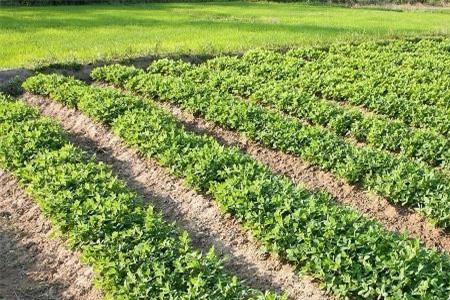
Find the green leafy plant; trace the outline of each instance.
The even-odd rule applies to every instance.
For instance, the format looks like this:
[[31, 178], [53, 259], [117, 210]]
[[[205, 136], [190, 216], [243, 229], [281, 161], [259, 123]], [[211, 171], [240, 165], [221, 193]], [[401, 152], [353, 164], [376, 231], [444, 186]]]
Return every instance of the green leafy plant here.
[[[168, 101], [223, 127], [240, 132], [249, 138], [268, 147], [295, 155], [325, 170], [333, 173], [352, 184], [357, 184], [366, 189], [377, 193], [394, 203], [418, 209], [433, 222], [444, 228], [450, 227], [450, 201], [450, 181], [443, 173], [420, 162], [413, 161], [408, 158], [371, 147], [358, 147], [323, 127], [310, 125], [254, 103], [238, 99], [231, 95], [222, 93], [207, 85], [199, 85], [192, 80], [171, 76], [147, 73], [132, 67], [115, 65], [95, 69], [92, 74], [95, 79], [107, 81], [159, 101]], [[367, 139], [372, 137], [368, 134]]]
[[[151, 103], [134, 97], [139, 107], [128, 110], [109, 123], [113, 131], [131, 146], [139, 150], [142, 155], [154, 158], [161, 164], [186, 181], [191, 187], [212, 197], [224, 211], [233, 215], [270, 251], [274, 252], [297, 268], [320, 280], [325, 288], [339, 297], [361, 299], [375, 298], [398, 299], [446, 299], [449, 295], [450, 257], [446, 254], [424, 248], [419, 241], [399, 234], [386, 231], [380, 224], [365, 218], [352, 210], [338, 205], [326, 193], [315, 193], [294, 184], [286, 178], [273, 173], [265, 166], [255, 161], [235, 148], [226, 148], [210, 137], [189, 132], [171, 116]], [[230, 115], [227, 104], [214, 97], [212, 102], [206, 102], [204, 97], [188, 97], [185, 103], [182, 97], [189, 96], [194, 87], [173, 91], [171, 86], [182, 87], [181, 83], [162, 77], [140, 74], [134, 69], [116, 66], [97, 69], [93, 75], [97, 78], [125, 78], [124, 73], [133, 74], [127, 86], [146, 90], [148, 94], [159, 94], [163, 100], [169, 96], [200, 114], [207, 108], [205, 115], [211, 118], [218, 118], [227, 125], [227, 119], [222, 115], [227, 113], [232, 127], [257, 130], [257, 124], [270, 124], [271, 127], [257, 133], [261, 140], [274, 138], [277, 133], [276, 143], [288, 140], [299, 142], [292, 136], [304, 129], [291, 126], [289, 122], [258, 108], [240, 111], [246, 103], [238, 100], [232, 110], [236, 112]], [[361, 157], [352, 164], [359, 167], [345, 172], [346, 176], [362, 177], [361, 164], [373, 159], [370, 152]], [[85, 93], [98, 96], [103, 94], [108, 103], [114, 90], [84, 86]], [[329, 138], [329, 143], [307, 148], [312, 152], [322, 153], [324, 146], [333, 150], [338, 149]], [[315, 136], [304, 136], [304, 143], [318, 140], [323, 132], [317, 131]], [[121, 99], [130, 97], [115, 90], [117, 100], [110, 103], [121, 103]], [[59, 87], [56, 83], [45, 92], [46, 94]], [[34, 79], [30, 77], [28, 85], [32, 89]], [[348, 168], [348, 161], [342, 163], [342, 169]], [[89, 116], [92, 110], [81, 110]], [[245, 118], [242, 122], [235, 114]], [[329, 151], [329, 155], [337, 155]]]
[[[0, 118], [0, 167], [13, 172], [21, 184], [37, 203], [43, 212], [57, 229], [67, 238], [71, 247], [80, 251], [84, 260], [95, 268], [97, 285], [102, 288], [107, 299], [263, 299], [272, 300], [285, 298], [269, 292], [264, 293], [246, 287], [244, 283], [224, 271], [222, 261], [215, 255], [213, 249], [204, 255], [192, 248], [187, 232], [182, 232], [173, 224], [168, 223], [150, 206], [144, 209], [141, 205], [142, 200], [123, 183], [114, 176], [109, 166], [96, 162], [94, 157], [70, 144], [59, 126], [47, 119], [39, 117], [37, 111], [0, 95], [0, 112], [9, 112]], [[65, 81], [55, 81], [51, 78], [53, 84], [62, 85], [63, 89], [57, 92], [61, 100], [64, 92], [70, 99], [74, 94]], [[70, 87], [80, 92], [80, 86], [74, 83]], [[98, 110], [93, 109], [93, 114], [98, 116]]]
[[[310, 92], [302, 86], [298, 79], [304, 75], [303, 68], [307, 68], [304, 58], [311, 64], [323, 62], [328, 53], [314, 49], [318, 53], [313, 60], [298, 49], [285, 54], [264, 50], [256, 50], [250, 51], [240, 58], [224, 56], [212, 59], [199, 66], [189, 65], [185, 63], [176, 69], [177, 62], [165, 59], [154, 62], [148, 69], [150, 73], [174, 76], [183, 76], [197, 83], [206, 84], [223, 92], [246, 98], [250, 101], [274, 108], [315, 125], [320, 125], [342, 136], [352, 136], [358, 141], [381, 149], [400, 153], [419, 161], [423, 161], [432, 166], [449, 168], [450, 144], [447, 137], [431, 129], [424, 128], [420, 129], [410, 127], [402, 121], [394, 120], [381, 116], [365, 115], [360, 110], [323, 99]], [[437, 85], [433, 87], [433, 99], [448, 98], [445, 91], [448, 87]], [[436, 70], [430, 70], [427, 74], [427, 80], [438, 80], [443, 74], [437, 74], [430, 76]], [[400, 55], [401, 45], [405, 46], [405, 42], [401, 42], [395, 47], [389, 44], [393, 53]], [[385, 48], [379, 49], [370, 49], [370, 52], [382, 51], [386, 52]], [[356, 48], [354, 51], [361, 55], [369, 51], [368, 49], [359, 52]], [[434, 57], [437, 65], [443, 60]], [[375, 59], [370, 56], [373, 61], [380, 63]], [[393, 59], [392, 54], [388, 58]]]

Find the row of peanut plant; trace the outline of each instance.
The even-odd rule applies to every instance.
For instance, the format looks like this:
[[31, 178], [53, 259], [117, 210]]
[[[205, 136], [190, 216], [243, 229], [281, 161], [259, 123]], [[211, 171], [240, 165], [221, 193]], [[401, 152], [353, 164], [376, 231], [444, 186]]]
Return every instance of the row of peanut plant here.
[[402, 42], [395, 43], [380, 50], [372, 45], [364, 45], [357, 47], [347, 46], [329, 54], [322, 60], [305, 65], [302, 74], [298, 79], [298, 85], [309, 91], [337, 101], [347, 101], [354, 105], [361, 105], [372, 111], [399, 120], [416, 127], [433, 129], [447, 136], [450, 130], [450, 121], [448, 117], [450, 110], [450, 39], [437, 42], [425, 40], [418, 44]]
[[[298, 271], [309, 274], [322, 282], [322, 286], [339, 297], [361, 299], [381, 298], [388, 299], [443, 299], [450, 296], [450, 258], [447, 254], [424, 248], [419, 241], [397, 233], [391, 233], [378, 224], [345, 207], [338, 205], [326, 193], [314, 193], [273, 172], [267, 167], [240, 152], [237, 148], [226, 148], [210, 137], [188, 131], [169, 113], [147, 100], [122, 93], [114, 89], [88, 86], [74, 79], [53, 75], [38, 75], [27, 80], [23, 86], [30, 92], [47, 96], [64, 104], [78, 109], [98, 122], [107, 125], [130, 146], [139, 150], [143, 156], [155, 159], [194, 189], [209, 195], [216, 201], [223, 211], [232, 215], [261, 242], [268, 251], [276, 253], [284, 260], [295, 266]], [[135, 74], [136, 70], [114, 67], [95, 70], [94, 77], [125, 79], [131, 74], [121, 72], [125, 70]], [[197, 105], [202, 103], [193, 99], [187, 98]], [[204, 107], [209, 107], [210, 103], [204, 103]], [[226, 115], [233, 120], [236, 116]]]
[[168, 101], [219, 125], [242, 133], [251, 139], [271, 148], [298, 156], [308, 162], [334, 174], [351, 184], [357, 184], [382, 196], [394, 203], [418, 209], [433, 222], [444, 228], [448, 228], [450, 224], [450, 178], [420, 162], [416, 162], [404, 157], [369, 147], [358, 147], [320, 126], [313, 126], [250, 102], [242, 101], [231, 95], [222, 93], [208, 86], [196, 84], [194, 81], [167, 75], [151, 74], [136, 68], [116, 65], [95, 69], [92, 75], [95, 79], [109, 82], [160, 101]]
[[[351, 136], [359, 142], [367, 144], [380, 149], [402, 154], [413, 159], [424, 162], [432, 166], [448, 169], [450, 165], [450, 143], [449, 139], [433, 130], [412, 128], [400, 121], [396, 121], [382, 116], [372, 115], [366, 115], [356, 108], [343, 106], [334, 102], [320, 99], [316, 96], [296, 86], [295, 81], [282, 81], [266, 78], [266, 74], [252, 68], [255, 63], [257, 68], [261, 66], [261, 61], [267, 60], [272, 64], [270, 57], [287, 56], [274, 52], [257, 50], [245, 54], [243, 58], [231, 57], [221, 57], [210, 60], [200, 66], [195, 66], [185, 62], [162, 59], [152, 64], [148, 71], [152, 73], [175, 76], [182, 76], [199, 84], [206, 84], [224, 93], [229, 93], [279, 110], [289, 115], [305, 120], [311, 124], [323, 126], [340, 136]], [[277, 67], [283, 66], [280, 62]]]
[[0, 99], [0, 167], [14, 174], [45, 215], [67, 240], [72, 248], [80, 251], [84, 260], [94, 268], [97, 283], [108, 299], [275, 299], [279, 296], [269, 293], [265, 294], [245, 287], [243, 283], [223, 270], [223, 265], [212, 249], [204, 255], [192, 248], [187, 233], [179, 231], [174, 224], [167, 223], [151, 206], [144, 207], [141, 199], [112, 174], [110, 167], [96, 162], [94, 157], [70, 144], [62, 129], [53, 121], [40, 117], [37, 110], [2, 95]]
[[269, 80], [285, 81], [311, 94], [328, 99], [347, 102], [353, 105], [362, 106], [372, 111], [403, 122], [409, 126], [432, 129], [447, 136], [450, 129], [450, 121], [447, 116], [450, 110], [450, 39], [426, 40], [418, 41], [397, 41], [385, 43], [368, 42], [357, 45], [333, 45], [325, 50], [305, 48], [292, 50], [285, 54], [267, 51], [252, 51], [241, 59], [237, 58], [222, 59], [210, 66], [216, 69], [236, 70], [243, 74], [251, 73]]

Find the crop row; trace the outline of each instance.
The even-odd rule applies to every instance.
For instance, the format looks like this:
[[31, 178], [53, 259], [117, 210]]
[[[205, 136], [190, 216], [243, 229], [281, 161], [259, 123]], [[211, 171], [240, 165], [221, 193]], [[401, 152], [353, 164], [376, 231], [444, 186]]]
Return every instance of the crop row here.
[[[432, 166], [448, 168], [450, 163], [450, 143], [447, 138], [431, 130], [419, 129], [409, 127], [402, 122], [392, 120], [379, 116], [366, 116], [356, 108], [344, 107], [330, 101], [322, 100], [298, 87], [292, 82], [269, 80], [262, 76], [251, 73], [242, 76], [242, 71], [230, 70], [214, 70], [209, 67], [210, 61], [198, 67], [179, 61], [163, 59], [153, 63], [149, 68], [149, 73], [178, 76], [183, 76], [199, 84], [206, 84], [225, 93], [230, 93], [240, 97], [247, 98], [251, 101], [275, 108], [294, 117], [306, 120], [310, 124], [323, 126], [340, 136], [352, 136], [359, 142], [368, 144], [382, 150], [401, 153], [406, 156], [426, 163]], [[222, 58], [218, 58], [210, 64], [215, 64]]]
[[[193, 188], [212, 196], [222, 209], [235, 217], [270, 251], [275, 252], [285, 260], [322, 281], [327, 290], [339, 296], [363, 299], [374, 298], [397, 299], [443, 299], [450, 296], [450, 257], [446, 254], [423, 248], [418, 240], [409, 239], [404, 235], [389, 232], [376, 222], [366, 219], [350, 209], [337, 205], [326, 193], [314, 193], [294, 184], [286, 178], [272, 173], [267, 167], [252, 159], [235, 148], [226, 148], [210, 137], [187, 131], [174, 117], [147, 100], [123, 94], [117, 90], [91, 87], [69, 78], [54, 76], [39, 75], [27, 80], [24, 87], [31, 92], [47, 95], [56, 100], [77, 108], [92, 118], [107, 125], [129, 145], [138, 149], [144, 156], [151, 157], [183, 179]], [[115, 70], [115, 67], [95, 70], [96, 78], [106, 72]], [[124, 78], [125, 74], [116, 70], [114, 76]], [[74, 95], [79, 95], [79, 101], [74, 101]]]
[[[412, 85], [404, 74], [398, 74], [396, 78], [385, 72], [381, 71], [374, 75], [368, 74], [363, 79], [356, 78], [359, 71], [350, 66], [344, 66], [344, 61], [342, 64], [335, 67], [325, 68], [326, 63], [309, 66], [303, 70], [305, 75], [299, 78], [296, 82], [297, 85], [310, 92], [325, 98], [337, 101], [345, 101], [353, 105], [362, 106], [378, 114], [384, 115], [394, 119], [398, 119], [408, 125], [420, 128], [426, 128], [435, 130], [444, 135], [448, 135], [450, 131], [450, 121], [448, 117], [450, 110], [449, 106], [438, 106], [429, 104], [425, 104], [406, 98], [407, 96], [388, 90], [389, 87], [388, 82], [393, 82], [393, 84], [402, 87]], [[438, 75], [442, 83], [436, 83], [433, 87], [431, 91], [421, 90], [420, 86], [416, 89], [423, 93], [428, 92], [422, 97], [433, 98], [440, 98], [450, 100], [449, 95], [444, 94], [445, 91], [450, 91], [449, 80], [448, 81], [449, 74], [444, 75]], [[439, 64], [439, 60], [434, 63]]]
[[[299, 78], [309, 77], [309, 70], [320, 71], [324, 74], [331, 70], [341, 69], [343, 77], [340, 78], [342, 82], [351, 80], [356, 81], [369, 80], [365, 83], [373, 83], [371, 80], [384, 78], [383, 85], [372, 91], [383, 97], [386, 92], [393, 93], [398, 97], [415, 104], [423, 104], [449, 107], [450, 92], [448, 79], [450, 63], [448, 53], [450, 44], [450, 40], [431, 40], [425, 39], [418, 42], [401, 40], [384, 43], [367, 42], [356, 45], [340, 44], [332, 45], [327, 49], [301, 48], [289, 51], [285, 54], [277, 52], [261, 50], [250, 51], [241, 57], [220, 57], [210, 60], [207, 64], [212, 70], [236, 70], [244, 74], [252, 74], [263, 77], [267, 80], [274, 80], [294, 81]], [[382, 87], [384, 93], [379, 93]]]
[[448, 108], [450, 97], [448, 77], [450, 64], [450, 60], [448, 55], [450, 40], [431, 40], [425, 39], [418, 42], [399, 40], [386, 43], [379, 43], [369, 42], [356, 45], [341, 44], [333, 45], [325, 50], [306, 48], [295, 49], [284, 54], [271, 51], [255, 50], [244, 54], [242, 58], [219, 57], [211, 60], [207, 65], [216, 70], [237, 70], [245, 74], [251, 73], [270, 79], [290, 81], [311, 75], [309, 71], [320, 71], [324, 74], [329, 70], [341, 69], [343, 76], [339, 79], [343, 82], [369, 80], [365, 83], [373, 83], [375, 79], [379, 80], [384, 79], [381, 86], [377, 86], [373, 93], [383, 91], [377, 95], [383, 97], [386, 92], [393, 93], [399, 98], [414, 104], [421, 104], [434, 105]]
[[209, 60], [206, 64], [213, 70], [235, 70], [245, 74], [251, 74], [263, 77], [267, 80], [275, 80], [292, 81], [301, 77], [310, 75], [301, 68], [316, 66], [324, 69], [353, 68], [350, 72], [345, 74], [342, 80], [358, 80], [374, 78], [382, 71], [388, 80], [384, 83], [385, 92], [395, 92], [397, 96], [413, 103], [434, 105], [448, 107], [449, 94], [448, 89], [449, 84], [447, 79], [450, 60], [448, 56], [449, 40], [437, 41], [424, 39], [418, 42], [400, 40], [384, 43], [367, 42], [357, 45], [340, 44], [332, 45], [326, 49], [302, 48], [291, 50], [286, 53], [262, 50], [249, 51], [241, 57], [233, 57], [223, 56]]
[[[397, 42], [397, 47], [385, 47], [379, 50], [371, 47], [356, 47], [348, 46], [331, 53], [318, 63], [314, 62], [307, 67], [305, 71], [313, 70], [324, 74], [329, 71], [345, 72], [346, 76], [340, 79], [333, 76], [331, 81], [336, 84], [355, 81], [359, 83], [351, 91], [345, 91], [346, 98], [363, 97], [383, 97], [389, 94], [411, 104], [422, 105], [422, 104], [448, 108], [450, 97], [448, 76], [449, 74], [450, 60], [448, 55], [450, 40], [435, 42], [425, 40], [421, 42], [429, 52], [408, 52], [403, 49], [404, 42]], [[367, 90], [361, 88], [365, 83]], [[320, 82], [325, 84], [326, 79]]]
[[245, 287], [236, 277], [229, 275], [223, 270], [223, 266], [212, 250], [203, 255], [193, 249], [186, 232], [181, 232], [172, 224], [167, 223], [149, 205], [145, 210], [141, 206], [141, 201], [134, 192], [130, 191], [124, 183], [115, 178], [108, 166], [95, 162], [94, 157], [71, 145], [60, 127], [50, 120], [40, 117], [37, 111], [21, 103], [0, 96], [0, 166], [14, 173], [54, 226], [67, 238], [71, 247], [81, 251], [84, 260], [94, 267], [98, 286], [112, 299], [277, 299], [276, 294], [264, 294]]
[[160, 101], [168, 101], [181, 106], [187, 110], [219, 125], [242, 133], [251, 139], [269, 147], [298, 156], [312, 164], [331, 172], [352, 184], [356, 183], [385, 197], [392, 202], [411, 207], [419, 208], [421, 212], [444, 228], [450, 226], [450, 185], [447, 177], [423, 164], [369, 147], [357, 147], [321, 127], [306, 124], [255, 104], [239, 100], [232, 96], [221, 93], [206, 86], [200, 86], [194, 82], [171, 76], [163, 76], [156, 74], [149, 74], [135, 68], [116, 65], [97, 69], [91, 74], [94, 78], [116, 84]]
[[231, 70], [262, 77], [266, 80], [275, 80], [287, 82], [317, 96], [336, 101], [346, 101], [353, 105], [363, 106], [375, 112], [401, 121], [410, 126], [432, 129], [447, 136], [450, 129], [450, 121], [447, 117], [450, 111], [450, 61], [449, 57], [450, 39], [441, 41], [423, 40], [419, 42], [397, 41], [382, 45], [371, 42], [358, 45], [336, 45], [325, 51], [306, 49], [297, 49], [284, 54], [268, 51], [252, 51], [240, 58], [219, 57], [206, 63], [211, 70]]

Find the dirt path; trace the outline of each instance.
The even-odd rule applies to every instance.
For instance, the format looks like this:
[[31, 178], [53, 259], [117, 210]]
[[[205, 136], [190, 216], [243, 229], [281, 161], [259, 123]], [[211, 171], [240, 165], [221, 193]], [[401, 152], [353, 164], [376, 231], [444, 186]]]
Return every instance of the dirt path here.
[[173, 177], [162, 167], [152, 160], [142, 158], [136, 152], [125, 147], [118, 138], [111, 134], [105, 127], [95, 124], [91, 120], [75, 110], [69, 109], [53, 101], [43, 98], [26, 94], [23, 98], [27, 103], [38, 107], [43, 115], [49, 116], [59, 121], [68, 132], [73, 143], [87, 150], [97, 153], [97, 159], [112, 165], [115, 174], [141, 195], [146, 201], [150, 201], [156, 208], [162, 212], [166, 220], [174, 221], [189, 233], [194, 245], [202, 250], [206, 250], [214, 246], [217, 253], [226, 257], [226, 268], [247, 281], [250, 286], [262, 289], [269, 289], [287, 292], [291, 299], [332, 299], [324, 294], [312, 280], [306, 277], [299, 278], [290, 266], [282, 263], [275, 257], [261, 251], [258, 243], [242, 230], [241, 226], [231, 217], [223, 215], [212, 200], [187, 188], [183, 182]]
[[15, 179], [10, 175], [0, 170], [0, 299], [8, 300], [12, 299], [49, 300], [53, 299], [76, 300], [80, 299], [93, 300], [102, 299], [101, 294], [92, 287], [92, 272], [90, 268], [80, 263], [78, 254], [66, 249], [62, 240], [51, 236], [51, 224], [41, 214], [39, 209], [27, 195], [19, 188]]

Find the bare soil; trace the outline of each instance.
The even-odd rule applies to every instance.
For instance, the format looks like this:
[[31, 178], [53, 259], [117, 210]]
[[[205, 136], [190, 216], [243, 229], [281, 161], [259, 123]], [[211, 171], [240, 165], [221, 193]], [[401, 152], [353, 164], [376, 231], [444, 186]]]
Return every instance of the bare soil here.
[[115, 174], [137, 192], [146, 201], [162, 212], [166, 220], [175, 221], [178, 225], [189, 233], [195, 247], [205, 251], [214, 246], [216, 253], [226, 258], [225, 266], [230, 272], [247, 281], [249, 286], [265, 290], [268, 289], [287, 292], [291, 299], [332, 299], [320, 290], [317, 283], [307, 277], [298, 277], [292, 267], [281, 262], [277, 257], [263, 251], [256, 241], [244, 231], [238, 222], [230, 216], [221, 213], [215, 202], [209, 198], [190, 189], [180, 180], [169, 174], [167, 170], [151, 159], [144, 159], [135, 151], [126, 147], [123, 142], [104, 127], [93, 122], [81, 113], [63, 106], [46, 98], [25, 94], [23, 100], [29, 104], [38, 107], [43, 115], [49, 116], [59, 121], [70, 134], [71, 141], [82, 148], [96, 153], [98, 161], [103, 161], [112, 166]]
[[82, 264], [78, 253], [66, 249], [62, 240], [52, 236], [51, 225], [41, 213], [36, 204], [19, 188], [15, 179], [10, 175], [0, 170], [0, 299], [33, 300], [55, 299], [74, 300], [78, 299], [95, 300], [102, 299], [101, 293], [93, 288], [92, 283], [93, 274], [90, 268]]

